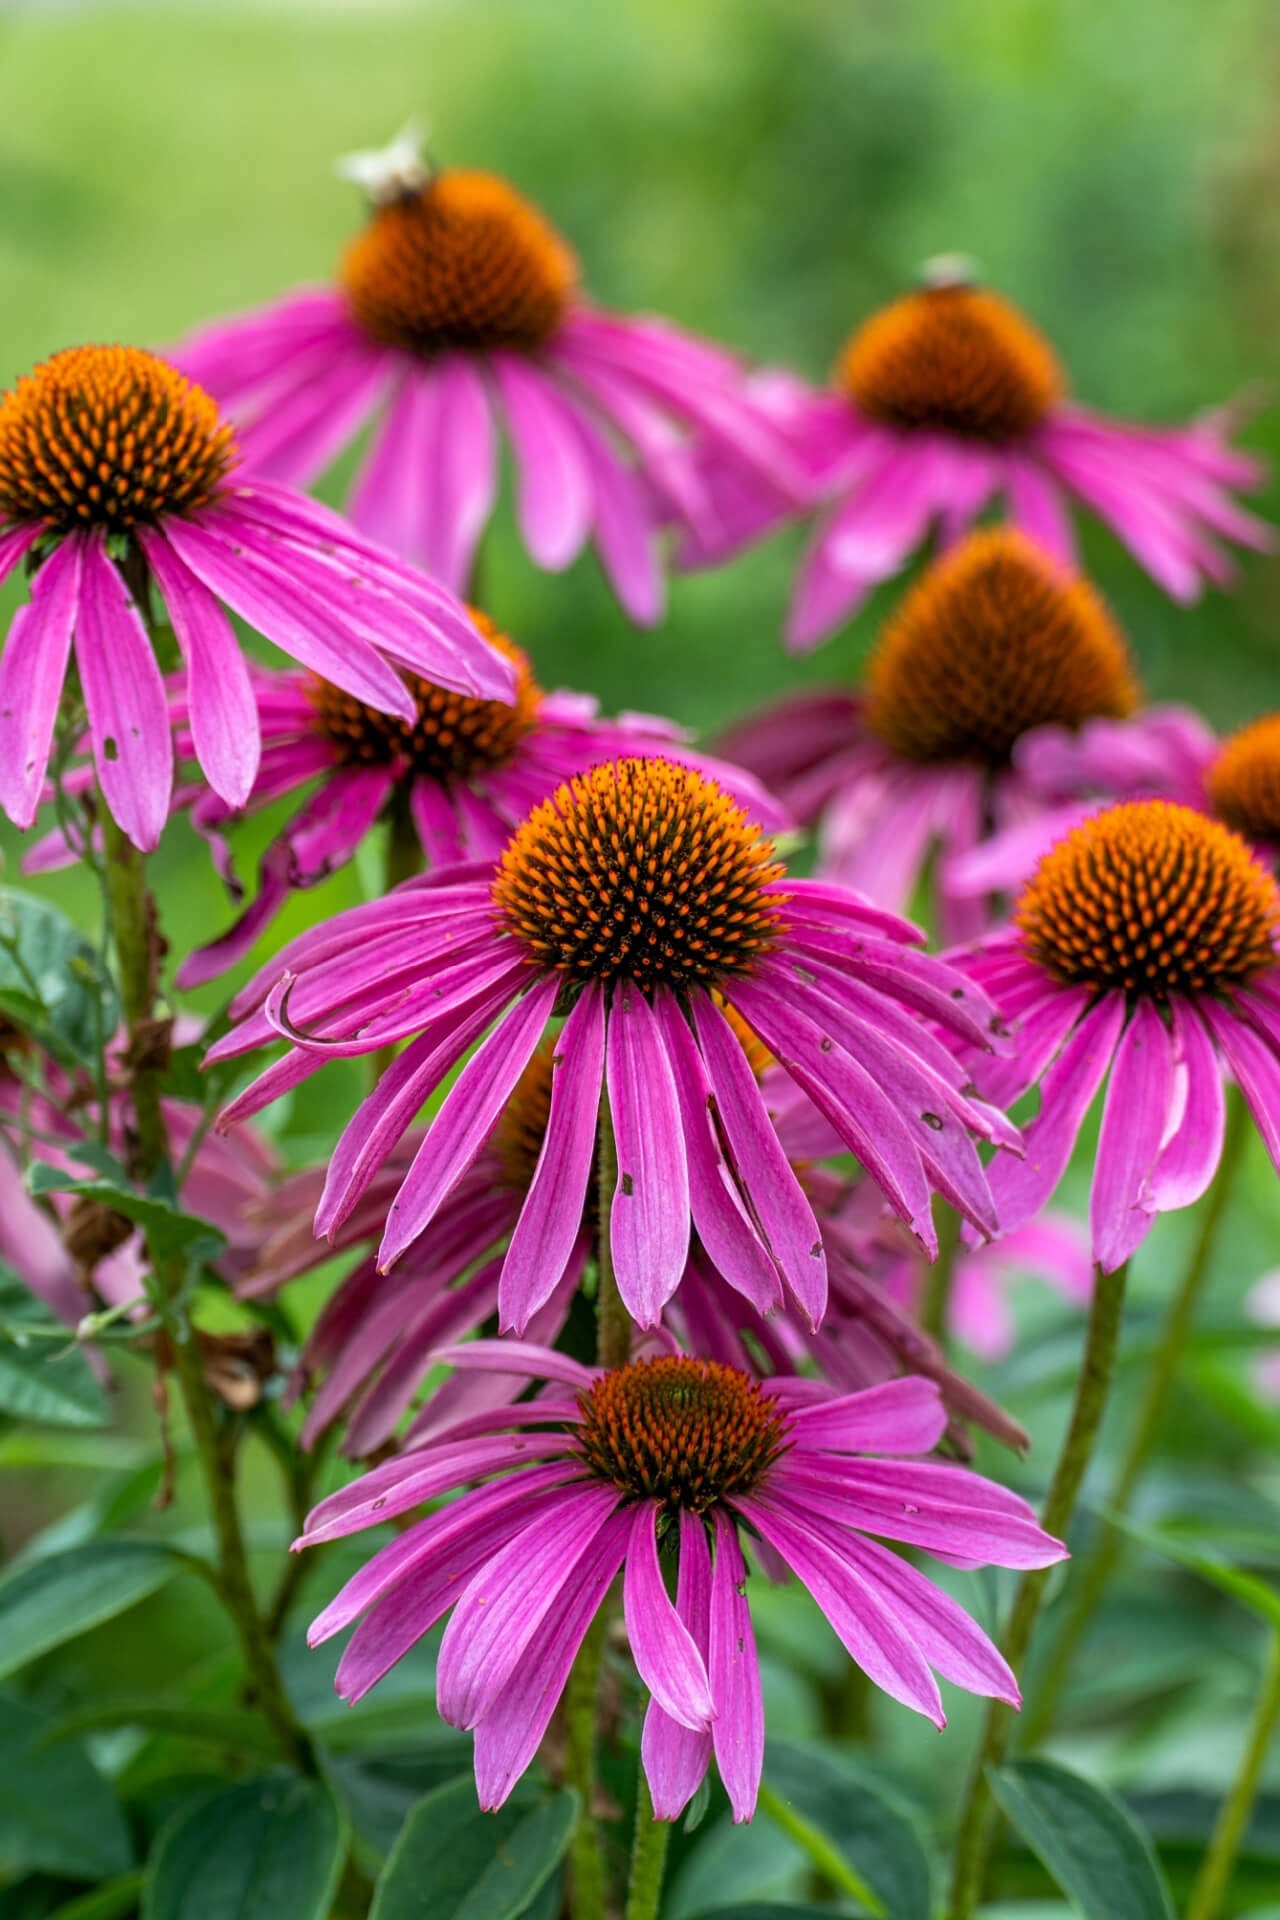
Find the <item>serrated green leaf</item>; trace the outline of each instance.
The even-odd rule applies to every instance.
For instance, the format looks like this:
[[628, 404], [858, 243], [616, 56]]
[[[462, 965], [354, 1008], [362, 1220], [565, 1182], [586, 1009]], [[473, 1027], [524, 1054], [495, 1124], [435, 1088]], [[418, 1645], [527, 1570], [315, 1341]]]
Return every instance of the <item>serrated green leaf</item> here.
[[38, 1870], [74, 1879], [116, 1878], [132, 1867], [131, 1846], [125, 1822], [111, 1790], [79, 1744], [47, 1744], [53, 1720], [25, 1703], [0, 1696], [0, 1876]]
[[409, 1814], [377, 1885], [369, 1920], [519, 1920], [563, 1859], [577, 1817], [578, 1797], [568, 1789], [534, 1799], [518, 1793], [493, 1815], [479, 1810], [472, 1780], [466, 1776], [430, 1792]]
[[1151, 1846], [1129, 1813], [1113, 1796], [1063, 1767], [1045, 1761], [1027, 1760], [987, 1771], [991, 1789], [1004, 1814], [1065, 1894], [1075, 1903], [1085, 1920], [1174, 1920], [1173, 1909]]
[[78, 1179], [45, 1162], [36, 1161], [28, 1168], [27, 1185], [34, 1196], [60, 1192], [97, 1202], [137, 1224], [156, 1258], [183, 1255], [212, 1259], [227, 1246], [225, 1237], [214, 1224], [178, 1210], [163, 1197], [139, 1194], [131, 1188], [105, 1178]]
[[105, 1040], [112, 1034], [120, 1017], [116, 992], [96, 950], [68, 918], [42, 899], [0, 886], [0, 991], [12, 1016], [64, 1064], [95, 1067]]
[[[912, 1820], [853, 1760], [826, 1747], [771, 1741], [765, 1753], [765, 1786], [784, 1801], [794, 1819], [819, 1836], [843, 1864], [845, 1879], [834, 1882], [872, 1911], [880, 1911], [890, 1920], [930, 1920], [931, 1886], [928, 1860]], [[824, 1864], [796, 1827], [792, 1833], [827, 1878], [833, 1878], [829, 1860]], [[765, 1801], [764, 1810], [777, 1814]]]
[[84, 1352], [75, 1346], [73, 1335], [10, 1269], [0, 1265], [0, 1412], [29, 1423], [66, 1428], [90, 1428], [105, 1425], [109, 1416], [105, 1393]]
[[162, 1831], [148, 1866], [142, 1904], [143, 1920], [301, 1920], [328, 1920], [345, 1853], [346, 1829], [331, 1795], [321, 1783], [281, 1771], [204, 1797], [180, 1811]]
[[8, 1675], [42, 1654], [119, 1613], [153, 1593], [183, 1567], [182, 1557], [162, 1541], [103, 1539], [21, 1565], [0, 1582], [0, 1677]]

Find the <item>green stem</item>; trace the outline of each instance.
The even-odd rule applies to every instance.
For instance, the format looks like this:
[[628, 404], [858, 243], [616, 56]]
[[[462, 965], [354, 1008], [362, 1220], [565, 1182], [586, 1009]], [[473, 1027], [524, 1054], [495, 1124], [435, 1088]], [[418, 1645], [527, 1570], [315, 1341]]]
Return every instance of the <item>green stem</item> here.
[[616, 1139], [606, 1094], [601, 1101], [597, 1166], [597, 1182], [600, 1199], [600, 1218], [597, 1251], [597, 1313], [598, 1363], [604, 1367], [624, 1366], [630, 1357], [632, 1323], [619, 1291], [613, 1264], [611, 1245], [611, 1209], [618, 1178]]
[[639, 1771], [634, 1837], [625, 1913], [627, 1920], [658, 1920], [671, 1823], [655, 1819], [648, 1783], [642, 1765]]
[[947, 1322], [951, 1294], [960, 1247], [961, 1219], [955, 1209], [939, 1197], [935, 1206], [938, 1247], [937, 1257], [926, 1272], [919, 1317], [921, 1327], [927, 1335], [945, 1349], [947, 1345]]
[[1206, 1855], [1195, 1882], [1186, 1912], [1186, 1920], [1219, 1920], [1231, 1890], [1230, 1885], [1239, 1848], [1253, 1808], [1263, 1767], [1280, 1720], [1280, 1630], [1272, 1635], [1264, 1681], [1240, 1768], [1223, 1805]]
[[[610, 1605], [605, 1599], [574, 1663], [566, 1692], [567, 1778], [580, 1794], [581, 1812], [571, 1845], [570, 1912], [574, 1920], [603, 1920], [607, 1895], [605, 1864], [600, 1830], [594, 1811], [602, 1657], [608, 1630]], [[616, 1142], [606, 1092], [601, 1100], [596, 1175], [599, 1206], [597, 1249], [597, 1359], [603, 1368], [625, 1365], [630, 1355], [631, 1323], [617, 1286], [611, 1251], [611, 1208], [618, 1175]]]
[[103, 796], [100, 801], [106, 893], [118, 968], [122, 1007], [128, 1035], [128, 1062], [133, 1113], [133, 1135], [127, 1150], [131, 1174], [145, 1186], [167, 1160], [167, 1131], [160, 1102], [167, 1041], [167, 1025], [156, 1021], [154, 1014], [161, 946], [154, 907], [145, 879], [144, 857], [116, 823]]
[[[184, 1263], [148, 1250], [171, 1355], [200, 1464], [217, 1544], [217, 1586], [241, 1647], [249, 1696], [263, 1713], [287, 1761], [306, 1770], [315, 1769], [310, 1743], [286, 1696], [252, 1587], [235, 1494], [233, 1454], [225, 1443], [184, 1299], [188, 1277]], [[157, 1044], [154, 1010], [160, 941], [154, 903], [147, 886], [143, 861], [102, 803], [108, 897], [124, 1012], [130, 1038], [129, 1064], [134, 1126], [130, 1168], [135, 1179], [147, 1181], [168, 1161], [168, 1141], [161, 1099], [164, 1048]]]
[[[1061, 1540], [1067, 1533], [1107, 1404], [1122, 1320], [1128, 1263], [1109, 1275], [1097, 1271], [1074, 1405], [1040, 1519], [1045, 1531]], [[988, 1768], [1000, 1766], [1006, 1754], [1013, 1725], [1013, 1709], [994, 1700], [989, 1704], [960, 1819], [949, 1920], [971, 1920], [981, 1894], [994, 1828], [994, 1812], [987, 1775]], [[1039, 1614], [1051, 1568], [1030, 1570], [1020, 1577], [1000, 1649], [1016, 1676], [1021, 1670]]]
[[[1122, 1519], [1127, 1516], [1158, 1436], [1211, 1259], [1212, 1251], [1242, 1157], [1249, 1115], [1242, 1099], [1232, 1092], [1221, 1162], [1203, 1209], [1199, 1230], [1180, 1286], [1172, 1300], [1150, 1368], [1136, 1418], [1114, 1488], [1106, 1504], [1109, 1511]], [[1074, 1571], [1071, 1606], [1053, 1643], [1052, 1659], [1046, 1664], [1044, 1681], [1023, 1726], [1021, 1744], [1031, 1747], [1045, 1735], [1053, 1723], [1063, 1690], [1123, 1550], [1123, 1536], [1119, 1529], [1105, 1524], [1088, 1554]]]
[[594, 1809], [596, 1778], [599, 1685], [604, 1647], [608, 1629], [608, 1612], [602, 1605], [586, 1635], [573, 1666], [565, 1693], [566, 1783], [577, 1790], [581, 1803], [580, 1815], [570, 1845], [570, 1911], [574, 1920], [602, 1920], [606, 1912], [606, 1873], [601, 1837]]

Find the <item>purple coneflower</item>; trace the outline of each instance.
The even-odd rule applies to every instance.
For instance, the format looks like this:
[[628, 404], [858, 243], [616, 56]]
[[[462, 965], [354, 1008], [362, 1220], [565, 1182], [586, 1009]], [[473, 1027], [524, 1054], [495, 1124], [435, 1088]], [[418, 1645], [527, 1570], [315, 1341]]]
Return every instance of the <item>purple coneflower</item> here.
[[1093, 1258], [1111, 1272], [1139, 1247], [1157, 1214], [1190, 1205], [1206, 1191], [1218, 1167], [1223, 1144], [1225, 1070], [1234, 1076], [1273, 1160], [1280, 1164], [1280, 888], [1246, 842], [1218, 821], [1175, 803], [1145, 800], [1112, 807], [1079, 825], [1044, 855], [1016, 904], [1013, 928], [950, 958], [993, 995], [1016, 1025], [1014, 1054], [997, 1064], [977, 1060], [973, 1074], [986, 1097], [1006, 1105], [1038, 1083], [1041, 1111], [1025, 1132], [1025, 1159], [997, 1158], [990, 1177], [1003, 1229], [1013, 1229], [1039, 1212], [1058, 1184], [1094, 1096], [1108, 1081], [1089, 1206]]
[[654, 622], [663, 604], [656, 535], [668, 519], [711, 528], [689, 450], [694, 435], [713, 447], [730, 472], [741, 464], [775, 501], [795, 501], [801, 485], [782, 436], [743, 393], [743, 368], [733, 356], [655, 319], [609, 315], [580, 297], [575, 255], [542, 214], [503, 180], [487, 172], [431, 169], [402, 141], [358, 171], [371, 199], [369, 224], [345, 250], [336, 287], [305, 289], [254, 313], [213, 324], [180, 346], [176, 356], [242, 423], [246, 457], [257, 469], [291, 484], [309, 485], [372, 420], [375, 432], [348, 505], [354, 523], [463, 592], [498, 489], [498, 426], [510, 439], [517, 472], [516, 510], [524, 545], [539, 567], [566, 568], [591, 536], [620, 601], [636, 622]]
[[[641, 1752], [657, 1818], [675, 1819], [704, 1777], [713, 1754], [737, 1821], [752, 1817], [764, 1753], [763, 1709], [740, 1529], [803, 1581], [854, 1661], [892, 1698], [945, 1725], [934, 1672], [969, 1691], [1018, 1704], [1017, 1682], [998, 1652], [958, 1604], [870, 1534], [968, 1563], [1040, 1568], [1065, 1557], [1022, 1499], [958, 1466], [898, 1456], [926, 1454], [941, 1438], [947, 1418], [934, 1384], [910, 1378], [843, 1398], [811, 1382], [759, 1382], [708, 1360], [666, 1355], [601, 1372], [544, 1349], [524, 1348], [522, 1366], [550, 1384], [546, 1397], [465, 1421], [323, 1501], [309, 1518], [302, 1546], [348, 1535], [411, 1511], [427, 1499], [483, 1481], [382, 1548], [311, 1626], [313, 1646], [360, 1620], [337, 1669], [338, 1692], [358, 1700], [451, 1608], [436, 1670], [439, 1711], [449, 1723], [473, 1729], [480, 1804], [500, 1806], [536, 1753], [580, 1644], [620, 1569], [630, 1651], [650, 1695]], [[512, 1366], [512, 1349], [476, 1343], [450, 1353], [456, 1364]], [[663, 1561], [670, 1563], [676, 1599], [669, 1597]]]
[[[547, 1134], [556, 1043], [548, 1037], [525, 1068], [485, 1147], [426, 1230], [391, 1271], [379, 1271], [374, 1249], [395, 1196], [422, 1143], [421, 1129], [406, 1135], [387, 1158], [330, 1244], [314, 1238], [312, 1222], [326, 1182], [324, 1167], [292, 1173], [253, 1210], [260, 1233], [257, 1262], [240, 1289], [245, 1296], [269, 1294], [342, 1252], [359, 1252], [357, 1261], [332, 1292], [306, 1339], [290, 1391], [314, 1390], [301, 1436], [304, 1447], [340, 1423], [343, 1453], [358, 1459], [375, 1453], [392, 1439], [434, 1366], [437, 1348], [498, 1325], [503, 1254], [518, 1224]], [[827, 1258], [830, 1304], [820, 1333], [779, 1308], [777, 1270], [761, 1245], [754, 1268], [738, 1263], [731, 1282], [718, 1271], [694, 1232], [682, 1277], [663, 1314], [662, 1339], [673, 1329], [682, 1347], [751, 1373], [793, 1374], [815, 1365], [845, 1392], [911, 1371], [937, 1380], [955, 1422], [973, 1421], [1014, 1447], [1026, 1444], [1022, 1430], [951, 1368], [893, 1297], [884, 1276], [907, 1265], [905, 1232], [896, 1224], [877, 1240], [851, 1228], [845, 1216], [849, 1182], [808, 1159], [815, 1123], [809, 1115], [802, 1131], [786, 1104], [795, 1086], [774, 1068], [761, 1088], [766, 1105], [819, 1224]], [[436, 1384], [411, 1419], [402, 1443], [411, 1445], [466, 1415], [518, 1399], [528, 1383], [521, 1374], [503, 1374], [497, 1358], [484, 1370], [461, 1369]], [[581, 1227], [557, 1285], [520, 1331], [534, 1345], [557, 1346], [568, 1324], [600, 1232], [597, 1165], [589, 1178]], [[879, 1189], [866, 1182], [877, 1216], [884, 1216]], [[952, 1439], [963, 1448], [964, 1427], [955, 1425]], [[820, 1148], [840, 1147], [823, 1134]]]
[[1002, 529], [975, 533], [933, 565], [889, 619], [871, 655], [861, 690], [803, 692], [732, 728], [723, 749], [766, 779], [801, 823], [817, 827], [821, 873], [896, 912], [906, 907], [925, 874], [931, 872], [940, 936], [946, 942], [975, 938], [991, 924], [997, 902], [954, 876], [992, 834], [1022, 834], [1046, 811], [1057, 817], [1064, 796], [1023, 770], [1039, 742], [1069, 741], [1083, 783], [1086, 763], [1108, 797], [1127, 797], [1144, 769], [1169, 759], [1164, 716], [1137, 713], [1140, 694], [1127, 646], [1099, 596], [1083, 577], [1065, 575], [1020, 532]]
[[[1065, 376], [1051, 345], [1015, 307], [945, 260], [929, 283], [877, 312], [855, 332], [841, 355], [830, 391], [816, 394], [788, 376], [769, 373], [750, 385], [753, 397], [790, 437], [797, 459], [830, 505], [804, 564], [788, 621], [788, 644], [807, 651], [853, 614], [877, 584], [900, 570], [936, 525], [945, 541], [961, 535], [999, 495], [1014, 523], [1064, 565], [1074, 565], [1075, 544], [1066, 502], [1072, 496], [1108, 524], [1157, 583], [1176, 600], [1194, 600], [1205, 582], [1229, 580], [1233, 567], [1220, 541], [1269, 548], [1272, 530], [1232, 500], [1232, 491], [1260, 485], [1261, 464], [1227, 444], [1234, 422], [1229, 410], [1203, 416], [1185, 428], [1153, 429], [1113, 422], [1068, 401]], [[757, 536], [779, 517], [775, 494], [722, 465], [711, 449], [701, 477], [718, 510], [719, 539], [689, 539], [684, 558], [703, 565]]]
[[755, 821], [707, 775], [670, 761], [626, 759], [577, 776], [529, 813], [495, 867], [408, 885], [298, 937], [233, 1004], [238, 1026], [210, 1051], [210, 1060], [242, 1053], [283, 1033], [295, 1047], [231, 1106], [235, 1118], [260, 1108], [335, 1053], [362, 1054], [398, 1041], [410, 1042], [354, 1117], [335, 1150], [315, 1230], [337, 1230], [432, 1090], [492, 1024], [443, 1102], [391, 1208], [378, 1259], [387, 1268], [423, 1233], [482, 1150], [551, 1020], [560, 1018], [547, 1137], [503, 1266], [500, 1306], [505, 1323], [523, 1326], [554, 1290], [581, 1230], [604, 1084], [619, 1170], [609, 1181], [612, 1252], [620, 1288], [633, 1319], [652, 1326], [684, 1272], [692, 1225], [725, 1275], [759, 1274], [763, 1250], [779, 1301], [784, 1284], [811, 1323], [820, 1321], [826, 1298], [825, 1252], [813, 1209], [780, 1143], [728, 1007], [736, 1012], [864, 1165], [924, 1246], [937, 1246], [929, 1206], [935, 1188], [985, 1233], [996, 1229], [985, 1176], [970, 1135], [1017, 1142], [1003, 1118], [966, 1098], [964, 1072], [919, 1014], [971, 1045], [991, 1046], [1001, 1024], [986, 995], [944, 963], [912, 950], [917, 930], [829, 884], [789, 878]]
[[258, 770], [259, 728], [248, 664], [225, 610], [229, 607], [284, 651], [369, 706], [412, 722], [415, 708], [397, 666], [475, 696], [510, 697], [511, 667], [490, 650], [453, 596], [352, 531], [330, 512], [278, 486], [235, 482], [236, 440], [212, 399], [166, 362], [134, 347], [88, 346], [57, 353], [0, 398], [0, 579], [25, 559], [38, 563], [29, 601], [14, 617], [0, 660], [0, 806], [20, 827], [30, 826], [39, 805], [73, 644], [99, 784], [115, 819], [136, 846], [155, 848], [169, 812], [174, 752], [164, 685], [139, 604], [154, 584], [185, 660], [194, 751], [214, 790], [232, 807], [245, 803]]

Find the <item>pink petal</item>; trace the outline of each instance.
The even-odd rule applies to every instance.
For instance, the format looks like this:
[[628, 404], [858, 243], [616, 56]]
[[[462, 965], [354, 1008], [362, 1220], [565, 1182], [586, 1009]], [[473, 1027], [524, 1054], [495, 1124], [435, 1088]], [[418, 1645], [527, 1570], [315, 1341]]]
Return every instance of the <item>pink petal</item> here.
[[1090, 1198], [1090, 1225], [1095, 1259], [1103, 1272], [1113, 1272], [1144, 1240], [1154, 1217], [1143, 1205], [1144, 1192], [1164, 1136], [1173, 1093], [1173, 1057], [1170, 1039], [1158, 1010], [1150, 1000], [1139, 999], [1115, 1049], [1105, 1101]]
[[513, 353], [502, 351], [490, 355], [510, 430], [518, 468], [517, 512], [524, 541], [536, 563], [555, 572], [569, 565], [584, 544], [591, 526], [592, 486], [581, 435], [573, 412], [551, 381]]
[[689, 1250], [690, 1218], [687, 1162], [675, 1083], [657, 1019], [641, 991], [625, 980], [615, 991], [608, 1013], [606, 1048], [607, 1091], [617, 1148], [618, 1179], [611, 1201], [611, 1243], [619, 1291], [633, 1318], [643, 1327], [654, 1326], [683, 1273]]
[[234, 810], [246, 806], [258, 772], [261, 742], [258, 710], [248, 665], [232, 626], [217, 601], [159, 537], [144, 527], [138, 536], [187, 663], [189, 716], [196, 757], [213, 790]]
[[712, 1734], [717, 1763], [736, 1823], [753, 1818], [763, 1763], [765, 1728], [760, 1672], [745, 1589], [747, 1574], [734, 1524], [721, 1509], [715, 1510], [716, 1549], [709, 1615], [709, 1666], [716, 1713]]
[[84, 542], [77, 536], [63, 540], [33, 578], [30, 602], [15, 613], [0, 656], [0, 805], [17, 826], [29, 829], [36, 816], [44, 783], [78, 608]]
[[659, 1561], [656, 1534], [657, 1502], [645, 1502], [635, 1510], [628, 1544], [624, 1581], [624, 1614], [630, 1646], [640, 1677], [659, 1706], [676, 1722], [696, 1732], [708, 1729], [716, 1714], [702, 1652], [668, 1596]]
[[1195, 1006], [1176, 994], [1169, 998], [1176, 1073], [1182, 1084], [1182, 1109], [1176, 1127], [1163, 1145], [1148, 1182], [1143, 1204], [1156, 1213], [1190, 1206], [1207, 1191], [1221, 1160], [1225, 1122], [1225, 1105], [1221, 1068], [1213, 1042]]
[[[710, 1730], [694, 1731], [668, 1716], [654, 1698], [646, 1707], [640, 1751], [657, 1819], [673, 1820], [679, 1816], [704, 1778], [713, 1748]], [[677, 1578], [676, 1610], [704, 1662], [709, 1661], [709, 1618], [713, 1569], [702, 1517], [684, 1509], [679, 1515], [679, 1562]]]
[[145, 626], [126, 587], [99, 540], [89, 540], [84, 547], [75, 640], [76, 658], [84, 693], [98, 776], [105, 800], [121, 829], [142, 851], [157, 847], [168, 815], [173, 779], [173, 746], [165, 688]]

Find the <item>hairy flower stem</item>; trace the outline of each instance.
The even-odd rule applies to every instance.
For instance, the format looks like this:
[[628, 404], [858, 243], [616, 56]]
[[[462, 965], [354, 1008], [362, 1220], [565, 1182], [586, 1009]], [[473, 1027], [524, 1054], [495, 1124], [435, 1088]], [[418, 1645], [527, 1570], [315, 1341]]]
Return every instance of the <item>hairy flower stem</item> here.
[[1210, 1845], [1195, 1881], [1186, 1911], [1186, 1920], [1220, 1920], [1229, 1896], [1237, 1854], [1253, 1808], [1263, 1768], [1280, 1720], [1280, 1630], [1272, 1633], [1267, 1668], [1244, 1755], [1234, 1783], [1222, 1805]]
[[[1070, 1420], [1041, 1515], [1041, 1524], [1047, 1533], [1063, 1539], [1069, 1527], [1107, 1404], [1123, 1314], [1128, 1263], [1110, 1274], [1096, 1273], [1085, 1343]], [[980, 1745], [970, 1776], [960, 1820], [949, 1914], [951, 1920], [971, 1920], [981, 1896], [996, 1819], [986, 1770], [1001, 1765], [1010, 1742], [1015, 1710], [994, 1700], [987, 1708]], [[1026, 1571], [1020, 1578], [999, 1648], [1016, 1675], [1021, 1670], [1039, 1614], [1051, 1568]]]
[[626, 1908], [626, 1920], [656, 1920], [660, 1909], [665, 1863], [670, 1833], [670, 1822], [655, 1819], [648, 1783], [642, 1765], [639, 1772], [634, 1836]]
[[[605, 1865], [601, 1836], [594, 1809], [600, 1702], [600, 1675], [611, 1610], [607, 1599], [599, 1610], [574, 1663], [566, 1693], [566, 1781], [577, 1789], [582, 1805], [570, 1852], [570, 1912], [574, 1920], [604, 1920], [607, 1894]], [[616, 1142], [606, 1094], [602, 1099], [599, 1122], [597, 1168], [600, 1209], [597, 1250], [597, 1359], [604, 1368], [625, 1365], [630, 1355], [631, 1323], [617, 1286], [611, 1252], [611, 1209], [618, 1176]]]
[[921, 1327], [927, 1335], [945, 1349], [947, 1345], [947, 1319], [960, 1245], [961, 1219], [955, 1209], [939, 1197], [935, 1207], [938, 1248], [937, 1258], [926, 1271], [919, 1318]]
[[[315, 1770], [311, 1744], [287, 1699], [251, 1582], [235, 1495], [233, 1458], [220, 1429], [218, 1412], [205, 1377], [195, 1333], [184, 1304], [187, 1275], [184, 1262], [148, 1247], [168, 1344], [201, 1468], [217, 1543], [217, 1588], [242, 1649], [248, 1694], [270, 1725], [285, 1760], [307, 1771]], [[168, 1142], [161, 1097], [164, 1048], [156, 1043], [155, 1001], [159, 932], [154, 902], [147, 887], [143, 857], [125, 837], [103, 800], [102, 811], [107, 893], [124, 1011], [130, 1039], [128, 1059], [134, 1125], [130, 1170], [137, 1181], [147, 1183], [168, 1160]]]
[[[1220, 1167], [1205, 1202], [1198, 1233], [1180, 1287], [1170, 1303], [1114, 1489], [1106, 1504], [1109, 1512], [1123, 1519], [1129, 1512], [1157, 1438], [1165, 1414], [1242, 1153], [1247, 1131], [1247, 1109], [1239, 1096], [1229, 1092], [1230, 1105]], [[1116, 1527], [1105, 1524], [1090, 1552], [1073, 1572], [1071, 1606], [1055, 1639], [1042, 1685], [1028, 1712], [1019, 1744], [1031, 1747], [1047, 1733], [1053, 1722], [1065, 1685], [1123, 1549], [1123, 1533]]]
[[167, 1133], [160, 1100], [168, 1028], [157, 1023], [154, 1016], [160, 944], [154, 906], [145, 881], [144, 856], [121, 831], [103, 797], [100, 801], [106, 895], [116, 956], [123, 1012], [128, 1035], [128, 1066], [133, 1114], [133, 1134], [128, 1153], [131, 1174], [145, 1186], [167, 1159]]

